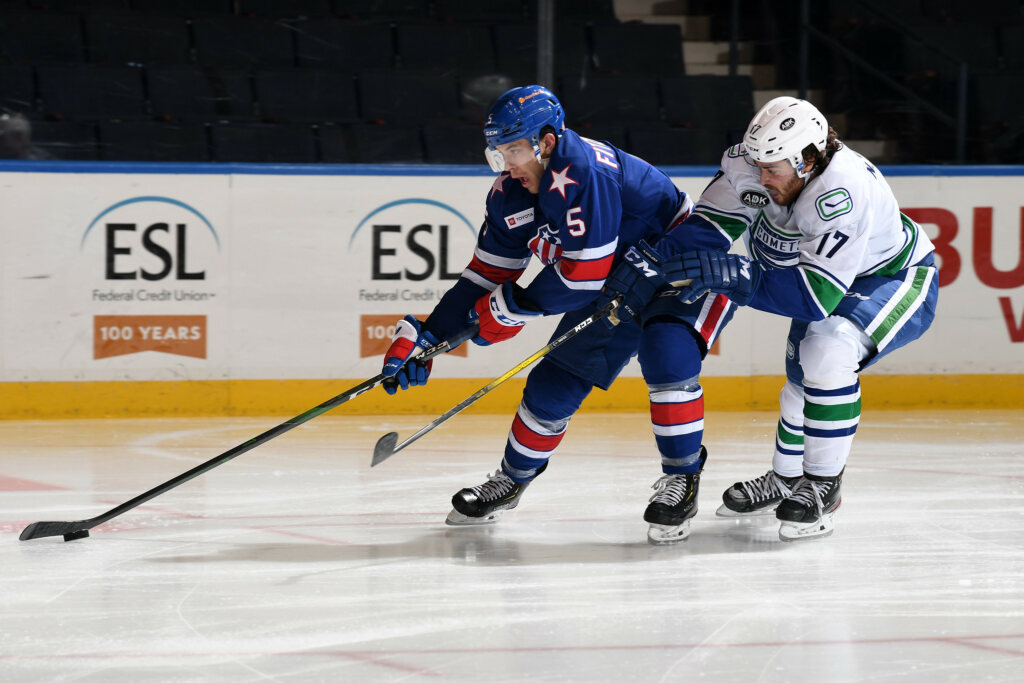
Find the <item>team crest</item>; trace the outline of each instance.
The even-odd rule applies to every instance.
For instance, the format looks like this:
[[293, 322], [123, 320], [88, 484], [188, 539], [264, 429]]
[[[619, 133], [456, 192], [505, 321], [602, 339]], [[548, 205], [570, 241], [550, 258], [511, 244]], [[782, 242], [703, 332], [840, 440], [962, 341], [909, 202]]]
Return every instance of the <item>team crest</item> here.
[[563, 251], [560, 240], [555, 232], [551, 230], [550, 225], [546, 224], [539, 228], [535, 236], [529, 240], [528, 245], [531, 251], [546, 265], [550, 265], [559, 260]]

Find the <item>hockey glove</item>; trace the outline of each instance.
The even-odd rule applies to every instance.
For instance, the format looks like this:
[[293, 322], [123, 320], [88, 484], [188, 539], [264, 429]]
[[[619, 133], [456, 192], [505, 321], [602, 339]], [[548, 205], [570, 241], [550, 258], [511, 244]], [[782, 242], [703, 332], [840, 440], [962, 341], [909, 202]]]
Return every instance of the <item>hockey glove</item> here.
[[724, 294], [737, 305], [746, 305], [753, 296], [760, 283], [762, 269], [760, 265], [743, 256], [719, 251], [694, 251], [683, 254], [666, 265], [666, 277], [673, 283], [692, 279], [691, 283], [680, 287], [678, 297], [690, 303], [710, 291]]
[[422, 324], [413, 316], [407, 315], [397, 324], [392, 343], [386, 353], [382, 373], [385, 377], [383, 384], [385, 391], [391, 395], [395, 394], [400, 386], [403, 391], [411, 386], [426, 385], [432, 366], [432, 360], [422, 363], [414, 359], [409, 361], [410, 357], [417, 348], [424, 350], [440, 343], [430, 331], [422, 331]]
[[637, 319], [642, 311], [659, 290], [668, 285], [660, 266], [663, 257], [642, 239], [638, 244], [630, 247], [623, 256], [623, 260], [615, 267], [606, 279], [600, 294], [596, 300], [597, 308], [601, 308], [620, 295], [622, 299], [619, 307], [603, 320], [607, 326], [615, 326], [624, 320]]
[[[509, 339], [516, 335], [526, 323], [543, 315], [543, 313], [532, 308], [523, 301], [522, 289], [516, 287], [512, 281], [506, 281], [492, 292], [478, 300], [469, 314], [469, 323], [479, 322], [479, 334], [471, 340], [476, 344], [483, 346]], [[520, 302], [516, 302], [518, 288]]]

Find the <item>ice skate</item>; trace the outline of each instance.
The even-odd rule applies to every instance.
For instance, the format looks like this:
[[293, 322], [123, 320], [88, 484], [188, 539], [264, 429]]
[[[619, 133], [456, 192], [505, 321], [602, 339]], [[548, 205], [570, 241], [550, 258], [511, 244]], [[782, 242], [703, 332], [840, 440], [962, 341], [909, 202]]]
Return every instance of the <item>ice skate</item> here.
[[[488, 481], [480, 485], [461, 490], [452, 497], [453, 508], [446, 518], [446, 524], [456, 526], [492, 524], [498, 520], [503, 512], [516, 507], [522, 494], [531, 482], [515, 482], [500, 469], [488, 477]], [[537, 471], [538, 476], [546, 467], [546, 463]]]
[[834, 514], [841, 504], [841, 489], [842, 471], [834, 477], [824, 477], [808, 474], [796, 485], [791, 496], [780, 503], [776, 511], [776, 516], [781, 522], [779, 533], [780, 539], [784, 541], [791, 541], [830, 536], [834, 530]]
[[[658, 479], [652, 487], [656, 489], [644, 514], [644, 520], [650, 524], [648, 532], [648, 543], [655, 545], [666, 545], [686, 540], [690, 533], [690, 521], [697, 513], [697, 500], [699, 487], [700, 471], [689, 474], [667, 474]], [[701, 470], [707, 457], [706, 449], [702, 446], [700, 456]]]
[[770, 515], [784, 499], [790, 496], [800, 477], [782, 477], [771, 469], [763, 475], [747, 481], [735, 483], [723, 493], [723, 503], [716, 512], [717, 516], [731, 518]]

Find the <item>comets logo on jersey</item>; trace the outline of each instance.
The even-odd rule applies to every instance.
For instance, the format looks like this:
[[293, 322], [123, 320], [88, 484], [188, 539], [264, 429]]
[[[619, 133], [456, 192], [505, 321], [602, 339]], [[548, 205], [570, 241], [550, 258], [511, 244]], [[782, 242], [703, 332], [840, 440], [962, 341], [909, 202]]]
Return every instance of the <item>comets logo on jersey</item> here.
[[561, 257], [563, 250], [561, 245], [561, 241], [551, 229], [549, 225], [545, 224], [539, 228], [535, 236], [531, 238], [528, 244], [531, 251], [546, 265], [550, 265], [558, 261]]

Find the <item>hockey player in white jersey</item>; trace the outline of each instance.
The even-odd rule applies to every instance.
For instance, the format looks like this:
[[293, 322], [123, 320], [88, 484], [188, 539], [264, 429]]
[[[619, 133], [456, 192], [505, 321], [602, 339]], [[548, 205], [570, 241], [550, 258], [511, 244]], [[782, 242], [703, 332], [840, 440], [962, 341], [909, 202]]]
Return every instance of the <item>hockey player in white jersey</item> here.
[[[660, 253], [677, 255], [665, 269], [670, 281], [695, 280], [678, 294], [686, 301], [709, 291], [727, 294], [733, 302], [791, 318], [786, 357], [787, 380], [780, 394], [781, 410], [771, 468], [764, 475], [735, 484], [724, 492], [720, 516], [750, 516], [775, 512], [783, 541], [831, 535], [844, 471], [861, 414], [859, 372], [896, 349], [922, 336], [934, 318], [939, 283], [930, 240], [915, 222], [902, 214], [888, 184], [874, 164], [839, 141], [823, 116], [811, 103], [788, 96], [770, 100], [752, 119], [742, 142], [724, 152], [721, 167], [684, 224], [656, 244]], [[750, 257], [727, 253], [732, 242], [743, 237]], [[705, 248], [711, 239], [717, 239], [718, 249]]]

